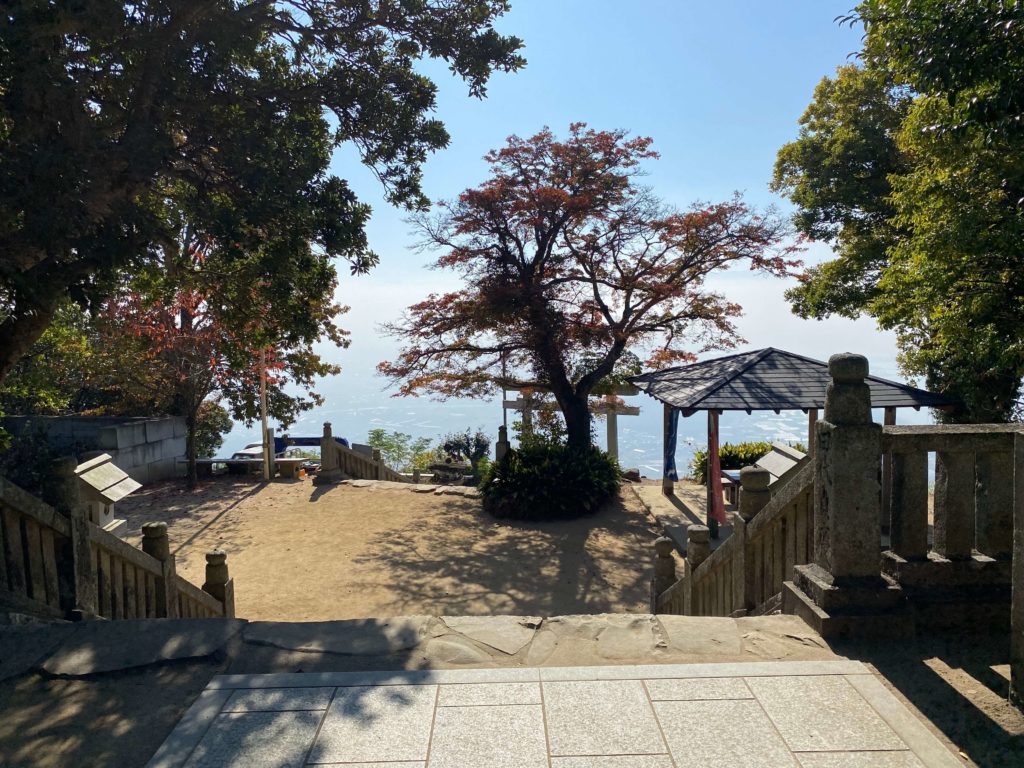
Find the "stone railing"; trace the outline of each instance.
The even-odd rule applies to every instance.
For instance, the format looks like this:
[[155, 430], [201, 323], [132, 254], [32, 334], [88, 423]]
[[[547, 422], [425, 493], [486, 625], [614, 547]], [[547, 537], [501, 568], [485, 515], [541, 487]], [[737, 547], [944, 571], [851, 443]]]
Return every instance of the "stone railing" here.
[[225, 558], [220, 552], [207, 554], [207, 582], [201, 590], [176, 574], [164, 522], [143, 525], [143, 550], [137, 549], [88, 521], [86, 507], [79, 501], [74, 458], [57, 461], [50, 488], [56, 499], [52, 507], [0, 477], [0, 607], [39, 616], [79, 619], [98, 617], [108, 619], [203, 617], [234, 616], [233, 583], [228, 576]]
[[683, 577], [676, 582], [671, 540], [661, 538], [656, 544], [657, 556], [652, 600], [654, 613], [717, 616], [763, 613], [779, 606], [784, 581], [792, 578], [795, 566], [809, 562], [813, 547], [812, 495], [813, 491], [813, 467], [807, 464], [773, 498], [768, 488], [769, 474], [763, 469], [748, 466], [741, 471], [740, 514], [734, 518], [732, 535], [709, 555], [709, 530], [704, 526], [690, 526], [687, 531], [688, 545]]
[[354, 479], [383, 480], [398, 482], [412, 482], [410, 478], [388, 467], [383, 461], [379, 450], [375, 449], [369, 456], [341, 445], [333, 436], [331, 424], [325, 421], [323, 435], [321, 439], [321, 466], [316, 480], [321, 483], [337, 481], [343, 477]]

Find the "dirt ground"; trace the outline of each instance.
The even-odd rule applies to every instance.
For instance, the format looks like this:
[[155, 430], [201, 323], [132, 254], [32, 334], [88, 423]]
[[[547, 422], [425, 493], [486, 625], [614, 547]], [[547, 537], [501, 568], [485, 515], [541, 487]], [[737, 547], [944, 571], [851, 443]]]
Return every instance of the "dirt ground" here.
[[193, 492], [176, 483], [165, 483], [142, 490], [117, 505], [117, 516], [128, 519], [130, 543], [139, 544], [143, 522], [166, 520], [178, 572], [198, 586], [204, 581], [205, 553], [218, 548], [226, 551], [235, 587], [237, 616], [249, 619], [300, 621], [421, 614], [475, 615], [500, 614], [548, 616], [608, 612], [647, 612], [655, 526], [629, 490], [596, 516], [573, 521], [535, 524], [498, 522], [485, 514], [475, 499], [341, 485], [315, 488], [308, 480], [264, 482], [227, 476], [206, 480]]

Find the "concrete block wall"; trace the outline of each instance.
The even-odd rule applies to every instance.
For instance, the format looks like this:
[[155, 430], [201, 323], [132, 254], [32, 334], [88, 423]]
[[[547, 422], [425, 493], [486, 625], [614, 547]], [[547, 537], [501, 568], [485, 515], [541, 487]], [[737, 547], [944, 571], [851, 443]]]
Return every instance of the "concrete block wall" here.
[[139, 482], [145, 484], [181, 476], [185, 473], [184, 463], [177, 460], [186, 456], [186, 429], [184, 420], [177, 417], [94, 417], [72, 416], [60, 417], [32, 416], [28, 417], [7, 417], [2, 420], [3, 426], [14, 435], [39, 431], [45, 432], [49, 443], [56, 449], [77, 452], [99, 450], [111, 454], [113, 463]]

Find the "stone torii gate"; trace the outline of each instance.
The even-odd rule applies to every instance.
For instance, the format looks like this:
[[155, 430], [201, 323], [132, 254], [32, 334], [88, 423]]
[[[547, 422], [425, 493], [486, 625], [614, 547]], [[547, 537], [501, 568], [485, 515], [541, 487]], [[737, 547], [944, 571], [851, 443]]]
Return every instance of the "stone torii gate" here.
[[[591, 413], [607, 416], [607, 452], [614, 457], [618, 458], [618, 435], [617, 420], [618, 416], [635, 416], [640, 414], [640, 407], [630, 406], [614, 401], [609, 394], [603, 402], [591, 408]], [[503, 400], [503, 409], [521, 412], [524, 431], [529, 432], [532, 428], [532, 414], [541, 408], [542, 402], [532, 394], [533, 390], [548, 391], [544, 388], [536, 387], [529, 390], [521, 390], [518, 398], [514, 400]], [[621, 385], [614, 388], [613, 396], [635, 396], [641, 392], [637, 387], [630, 385]]]

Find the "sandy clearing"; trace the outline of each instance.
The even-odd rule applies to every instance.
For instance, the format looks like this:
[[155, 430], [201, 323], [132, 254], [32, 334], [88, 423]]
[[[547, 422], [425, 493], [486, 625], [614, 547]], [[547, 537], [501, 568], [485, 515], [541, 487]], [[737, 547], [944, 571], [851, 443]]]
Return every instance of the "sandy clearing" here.
[[483, 513], [477, 500], [343, 485], [316, 489], [308, 479], [265, 484], [244, 478], [218, 477], [189, 492], [179, 483], [165, 483], [140, 491], [117, 506], [118, 515], [129, 520], [129, 542], [139, 544], [142, 522], [166, 520], [179, 573], [197, 585], [203, 582], [206, 551], [224, 549], [235, 584], [237, 616], [250, 619], [300, 621], [416, 614], [453, 615], [515, 614], [542, 615], [647, 611], [655, 527], [630, 491], [594, 517], [574, 521], [533, 524], [497, 522]]

